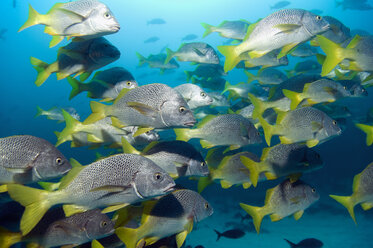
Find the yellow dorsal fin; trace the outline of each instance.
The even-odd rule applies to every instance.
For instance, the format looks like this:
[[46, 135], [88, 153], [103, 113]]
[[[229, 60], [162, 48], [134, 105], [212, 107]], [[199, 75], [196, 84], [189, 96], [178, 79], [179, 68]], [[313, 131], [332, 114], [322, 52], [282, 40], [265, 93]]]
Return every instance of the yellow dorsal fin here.
[[266, 147], [268, 148], [263, 148], [262, 153], [260, 160], [262, 161], [266, 160], [267, 157], [269, 152], [272, 148], [273, 147]]
[[68, 173], [68, 174], [61, 179], [61, 183], [59, 187], [59, 189], [63, 189], [67, 187], [81, 171], [82, 170], [86, 167], [82, 166], [80, 167], [73, 167]]
[[276, 123], [277, 125], [281, 123], [283, 121], [287, 114], [287, 112], [278, 110], [279, 109], [275, 109], [275, 111], [277, 114]]
[[121, 140], [122, 142], [122, 147], [123, 153], [136, 154], [140, 154], [142, 153], [135, 148], [134, 148], [123, 136]]
[[353, 49], [351, 48], [355, 48], [357, 44], [361, 41], [362, 37], [358, 36], [360, 35], [355, 35], [355, 36], [350, 42], [347, 46], [346, 48]]
[[143, 152], [141, 153], [145, 154], [156, 145], [161, 142], [158, 141], [154, 141], [152, 142], [144, 148]]
[[75, 167], [82, 167], [83, 165], [79, 163], [76, 159], [72, 158], [70, 158], [70, 161], [69, 159], [71, 166], [72, 164], [73, 169]]
[[82, 206], [74, 205], [70, 205], [66, 204], [68, 205], [63, 205], [63, 209], [66, 216], [67, 217], [71, 216], [78, 213], [82, 213], [88, 210], [89, 210], [89, 208]]
[[114, 102], [115, 105], [122, 97], [128, 93], [128, 91], [129, 91], [131, 90], [127, 88], [123, 88], [115, 99]]
[[133, 137], [137, 137], [138, 136], [154, 129], [153, 127], [144, 127], [142, 128], [138, 128], [137, 130], [133, 135]]
[[272, 189], [268, 189], [266, 192], [265, 201], [265, 205], [269, 204], [270, 201], [273, 195], [275, 188], [270, 188]]
[[255, 27], [256, 27], [257, 23], [253, 23], [248, 26], [246, 34], [243, 40], [247, 40], [250, 36]]

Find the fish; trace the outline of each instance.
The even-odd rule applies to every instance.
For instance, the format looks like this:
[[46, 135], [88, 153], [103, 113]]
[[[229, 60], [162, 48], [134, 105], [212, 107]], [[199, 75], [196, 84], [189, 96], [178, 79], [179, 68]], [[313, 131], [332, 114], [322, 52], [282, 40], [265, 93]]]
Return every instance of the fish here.
[[153, 43], [159, 40], [159, 37], [153, 36], [149, 38], [144, 41], [144, 43]]
[[373, 5], [372, 7], [369, 3], [366, 3], [366, 0], [360, 1], [342, 0], [344, 1], [338, 2], [340, 1], [336, 1], [336, 5], [337, 7], [341, 6], [342, 8], [342, 10], [350, 9], [352, 10], [356, 10], [365, 11], [373, 9]]
[[185, 36], [182, 38], [182, 41], [186, 41], [193, 40], [197, 38], [198, 38], [198, 36], [194, 34], [189, 34]]
[[301, 143], [295, 143], [293, 144], [279, 144], [272, 147], [266, 148], [263, 149], [260, 162], [252, 160], [252, 159], [246, 156], [240, 158], [242, 163], [250, 172], [250, 179], [253, 185], [256, 186], [262, 172], [266, 176], [267, 180], [273, 180], [283, 176], [290, 176], [293, 182], [298, 179], [301, 174], [313, 171], [321, 168], [323, 164], [320, 154]]
[[3, 240], [2, 247], [9, 247], [14, 244], [21, 242], [26, 242], [35, 243], [43, 247], [52, 247], [64, 245], [77, 245], [85, 243], [95, 239], [102, 238], [114, 233], [114, 224], [106, 215], [101, 213], [101, 210], [97, 209], [89, 210], [83, 213], [76, 214], [66, 218], [60, 208], [46, 214], [42, 220], [38, 224], [29, 234], [23, 237], [21, 233], [16, 233], [7, 231], [4, 229], [0, 229], [0, 238]]
[[146, 63], [152, 68], [157, 68], [161, 69], [161, 74], [164, 73], [165, 70], [170, 69], [174, 69], [179, 68], [179, 64], [177, 63], [175, 59], [171, 59], [168, 63], [165, 63], [165, 61], [167, 56], [166, 54], [162, 54], [150, 55], [146, 58], [139, 53], [136, 53], [136, 54], [139, 59], [139, 66], [141, 66], [145, 64]]
[[280, 9], [285, 7], [291, 4], [289, 1], [280, 1], [274, 4], [274, 5], [269, 8], [273, 9]]
[[161, 238], [176, 234], [177, 247], [181, 247], [184, 242], [187, 234], [191, 232], [193, 228], [193, 224], [199, 222], [213, 214], [213, 209], [210, 204], [200, 195], [196, 192], [186, 189], [180, 189], [182, 190], [177, 190], [161, 198], [151, 206], [150, 205], [149, 210], [144, 211], [141, 225], [137, 229], [133, 229], [124, 227], [118, 227], [115, 232], [120, 239], [124, 242], [127, 248], [135, 248], [139, 242], [145, 242], [146, 245], [151, 245]]
[[229, 83], [230, 82], [226, 81], [225, 87], [221, 94], [223, 94], [228, 91], [229, 93], [228, 99], [230, 100], [232, 97], [235, 101], [235, 99], [240, 98], [247, 98], [248, 94], [251, 93], [255, 93], [255, 91], [263, 92], [264, 91], [263, 88], [255, 84], [250, 84], [246, 82], [241, 82], [237, 84], [234, 85]]
[[196, 121], [186, 102], [179, 93], [167, 85], [157, 83], [142, 86], [129, 90], [125, 89], [121, 91], [124, 93], [118, 96], [112, 105], [106, 105], [96, 102], [91, 102], [92, 114], [82, 123], [86, 124], [90, 124], [106, 117], [112, 117], [113, 125], [118, 127], [129, 126], [138, 126], [152, 128], [193, 127]]
[[360, 204], [363, 210], [367, 211], [373, 207], [373, 186], [372, 182], [373, 167], [373, 163], [370, 163], [362, 172], [354, 176], [352, 190], [353, 192], [351, 196], [344, 196], [330, 195], [330, 197], [337, 201], [337, 202], [341, 204], [347, 209], [349, 213], [356, 225], [357, 223], [354, 212], [354, 207], [359, 204]]
[[316, 61], [312, 60], [304, 60], [306, 61], [302, 61], [296, 64], [293, 70], [287, 70], [288, 77], [301, 74], [306, 73], [320, 73], [321, 69], [321, 65]]
[[[373, 57], [373, 37], [368, 36], [366, 37], [361, 37], [357, 35], [353, 38], [345, 41], [343, 47], [326, 38], [322, 36], [317, 36], [318, 41], [322, 50], [326, 53], [326, 58], [322, 66], [322, 71], [321, 76], [325, 76], [331, 71], [339, 64], [341, 65], [342, 69], [346, 69], [356, 71], [363, 71], [370, 72], [372, 71]], [[349, 43], [346, 45], [347, 41]]]
[[164, 194], [171, 190], [176, 185], [171, 177], [162, 169], [150, 160], [141, 156], [132, 154], [119, 154], [102, 159], [86, 166], [78, 166], [71, 170], [62, 180], [57, 191], [47, 191], [16, 184], [8, 184], [8, 192], [12, 199], [18, 202], [25, 207], [25, 211], [21, 219], [20, 228], [23, 236], [28, 234], [42, 218], [49, 208], [58, 204], [64, 204], [63, 208], [67, 217], [77, 213], [101, 207], [107, 207], [102, 213], [114, 211], [127, 205], [138, 202], [157, 196]]
[[57, 60], [51, 64], [46, 63], [36, 58], [32, 57], [30, 58], [31, 63], [37, 72], [37, 78], [35, 82], [36, 86], [41, 86], [48, 78], [52, 73], [56, 73], [58, 81], [74, 74], [76, 76], [81, 75], [80, 79], [83, 81], [90, 76], [93, 71], [98, 69], [119, 59], [120, 55], [120, 51], [106, 39], [102, 37], [91, 39], [86, 41], [72, 42], [65, 46], [60, 48], [57, 56]]
[[106, 70], [96, 72], [93, 77], [88, 83], [84, 83], [72, 77], [67, 77], [68, 82], [72, 86], [72, 90], [70, 94], [69, 99], [70, 100], [82, 92], [87, 91], [87, 95], [89, 98], [98, 99], [112, 100], [116, 98], [121, 90], [125, 88], [128, 89], [132, 89], [139, 86], [137, 82], [133, 76], [129, 71], [122, 67], [113, 67]]
[[299, 44], [307, 41], [313, 38], [317, 35], [329, 29], [329, 24], [320, 16], [315, 15], [308, 11], [300, 9], [287, 9], [283, 10], [280, 10], [262, 19], [248, 28], [248, 32], [243, 42], [236, 46], [218, 46], [218, 49], [225, 57], [224, 71], [227, 72], [234, 68], [241, 59], [240, 54], [248, 52], [251, 58], [255, 58], [260, 57], [276, 49], [283, 48], [277, 57], [277, 58], [281, 58]]
[[224, 237], [232, 239], [238, 239], [244, 236], [245, 234], [245, 232], [239, 229], [232, 229], [225, 231], [221, 233], [215, 229], [214, 228], [215, 233], [219, 236], [217, 236], [217, 241], [222, 237]]
[[209, 94], [205, 92], [202, 88], [195, 84], [187, 83], [186, 84], [182, 84], [175, 87], [173, 88], [182, 95], [191, 110], [196, 109], [196, 108], [210, 105], [213, 103], [213, 99], [209, 95]]
[[264, 216], [270, 215], [271, 221], [278, 221], [290, 215], [294, 214], [294, 218], [297, 220], [300, 219], [306, 209], [312, 204], [319, 200], [320, 197], [315, 188], [313, 188], [307, 184], [299, 180], [293, 183], [290, 182], [290, 180], [285, 180], [280, 184], [273, 188], [267, 190], [266, 194], [265, 203], [263, 207], [258, 207], [252, 206], [242, 203], [240, 205], [253, 219], [254, 226], [258, 234], [259, 234], [261, 223]]
[[[274, 67], [281, 66], [285, 66], [289, 64], [287, 56], [284, 56], [278, 59], [278, 55], [280, 51], [279, 49], [272, 51], [260, 57], [256, 58], [252, 58], [246, 53], [241, 54], [240, 57], [244, 62], [244, 64], [243, 68], [254, 68], [260, 66], [263, 68]], [[238, 63], [236, 67], [237, 67], [241, 66]]]
[[332, 119], [320, 110], [310, 107], [304, 107], [286, 112], [279, 112], [275, 125], [269, 125], [260, 115], [258, 118], [264, 130], [266, 143], [270, 146], [270, 142], [272, 135], [276, 134], [280, 135], [280, 140], [282, 144], [289, 144], [297, 142], [306, 142], [307, 147], [311, 148], [328, 139], [341, 134], [341, 130], [336, 121]]
[[212, 99], [213, 100], [211, 106], [218, 107], [228, 107], [230, 106], [230, 102], [228, 100], [225, 96], [220, 94], [220, 92], [208, 92], [209, 95]]
[[226, 83], [226, 81], [224, 78], [220, 77], [210, 77], [206, 79], [198, 79], [192, 76], [191, 81], [194, 85], [195, 84], [201, 85], [203, 88], [207, 88], [211, 90], [218, 91], [223, 91]]
[[343, 85], [343, 87], [346, 87], [346, 91], [347, 89], [350, 93], [351, 94], [350, 97], [364, 97], [368, 96], [368, 93], [366, 89], [362, 86], [360, 81], [358, 80], [338, 80], [337, 82]]
[[212, 78], [224, 76], [228, 75], [224, 72], [224, 71], [223, 67], [219, 64], [199, 64], [194, 71], [184, 71], [184, 74], [185, 72], [187, 79], [185, 79], [189, 82], [192, 77], [194, 76], [198, 78]]
[[44, 110], [37, 106], [37, 112], [35, 116], [35, 118], [41, 116], [46, 116], [47, 119], [54, 120], [58, 121], [59, 123], [64, 121], [64, 116], [63, 118], [62, 110], [66, 111], [68, 113], [75, 119], [79, 121], [80, 120], [80, 116], [75, 109], [71, 107], [65, 108], [53, 107], [48, 110]]
[[1, 40], [5, 40], [6, 39], [4, 35], [8, 30], [6, 28], [2, 28], [1, 30], [0, 28], [0, 38]]
[[363, 131], [366, 135], [366, 144], [367, 146], [371, 146], [373, 143], [373, 125], [370, 125], [358, 123], [354, 125], [356, 125], [357, 129], [358, 128]]
[[[207, 116], [210, 115], [217, 115], [221, 113], [215, 108], [212, 108], [208, 106], [205, 107], [202, 107], [197, 109], [194, 111], [194, 115], [197, 120], [201, 120]], [[224, 112], [222, 113], [227, 113], [225, 112]]]
[[344, 97], [350, 97], [351, 95], [350, 91], [348, 91], [346, 86], [344, 86], [336, 81], [331, 80], [327, 79], [321, 79], [314, 82], [310, 83], [304, 85], [303, 92], [301, 93], [294, 92], [286, 89], [283, 90], [284, 95], [291, 100], [290, 109], [295, 109], [298, 105], [307, 106], [311, 106], [318, 103], [324, 103], [333, 102]]
[[262, 85], [276, 85], [281, 83], [287, 79], [288, 79], [286, 75], [281, 71], [273, 68], [266, 68], [258, 70], [257, 76], [256, 76], [249, 72], [245, 70], [245, 73], [248, 77], [248, 83], [250, 83], [255, 80], [256, 80]]
[[224, 114], [226, 115], [212, 116], [207, 116], [198, 124], [196, 129], [174, 129], [176, 135], [176, 139], [179, 140], [187, 141], [192, 138], [199, 138], [203, 148], [210, 148], [216, 146], [229, 145], [231, 150], [237, 149], [237, 148], [251, 144], [257, 144], [262, 142], [260, 135], [254, 125], [247, 119], [237, 114]]
[[111, 11], [108, 6], [96, 0], [78, 0], [73, 2], [63, 3], [57, 3], [44, 15], [40, 14], [29, 4], [29, 15], [27, 20], [18, 31], [19, 32], [29, 27], [39, 24], [45, 25], [44, 32], [54, 37], [50, 43], [51, 48], [63, 40], [64, 37], [78, 37], [87, 40], [100, 37], [118, 32], [120, 29], [120, 25]]
[[[231, 187], [233, 185], [241, 185], [245, 189], [249, 188], [252, 184], [250, 177], [250, 170], [241, 162], [241, 157], [246, 157], [253, 161], [259, 162], [261, 160], [254, 154], [246, 151], [237, 153], [230, 155], [224, 156], [224, 154], [219, 153], [219, 150], [215, 149], [211, 149], [206, 157], [207, 163], [209, 166], [210, 173], [209, 177], [204, 177], [199, 179], [198, 184], [198, 192], [202, 192], [205, 188], [215, 180], [219, 180], [222, 188], [226, 189]], [[213, 162], [215, 159], [219, 162], [216, 168], [213, 168]], [[263, 174], [260, 178], [260, 180], [264, 180], [265, 178]]]
[[16, 183], [25, 184], [57, 178], [61, 177], [70, 171], [72, 167], [70, 163], [58, 149], [47, 140], [35, 136], [27, 135], [16, 135], [14, 136], [0, 138], [0, 159], [0, 184]]
[[330, 30], [328, 30], [324, 33], [320, 35], [334, 42], [335, 43], [340, 44], [342, 43], [351, 37], [350, 29], [337, 19], [333, 17], [329, 16], [324, 16], [324, 19], [329, 22], [330, 26]]
[[168, 173], [174, 178], [186, 176], [207, 176], [209, 172], [208, 166], [200, 153], [194, 146], [186, 142], [182, 141], [171, 141], [153, 142], [146, 147], [145, 147], [143, 151], [138, 151], [125, 140], [122, 141], [123, 147], [123, 152], [126, 153], [138, 154], [151, 160], [154, 162]]
[[203, 35], [203, 38], [212, 33], [213, 32], [218, 32], [220, 36], [231, 39], [243, 40], [246, 34], [248, 26], [251, 24], [245, 20], [238, 20], [236, 21], [224, 21], [220, 24], [217, 26], [213, 26], [206, 23], [201, 23], [201, 24], [205, 29], [205, 31]]
[[161, 24], [166, 24], [166, 21], [160, 18], [155, 18], [153, 19], [152, 19], [148, 21], [147, 20], [147, 25], [154, 24], [152, 25], [156, 24], [160, 25]]
[[352, 115], [348, 107], [344, 106], [334, 102], [335, 103], [323, 104], [319, 104], [312, 106], [320, 110], [326, 114], [330, 117], [334, 119], [345, 118], [351, 117]]
[[[311, 45], [307, 43], [303, 43], [295, 48], [290, 54], [293, 56], [297, 57], [301, 57], [301, 58], [314, 56], [317, 54], [317, 50], [316, 48], [311, 46]], [[328, 30], [327, 32], [329, 32]]]
[[313, 238], [309, 238], [301, 241], [297, 244], [293, 243], [290, 241], [286, 239], [285, 240], [290, 246], [292, 248], [319, 248], [323, 247], [323, 242], [317, 239]]
[[175, 52], [168, 48], [166, 48], [167, 57], [165, 61], [163, 62], [166, 64], [174, 57], [176, 57], [178, 61], [187, 61], [199, 63], [215, 64], [219, 64], [220, 62], [219, 58], [216, 52], [213, 47], [206, 43], [200, 42], [192, 42], [188, 43], [183, 43]]

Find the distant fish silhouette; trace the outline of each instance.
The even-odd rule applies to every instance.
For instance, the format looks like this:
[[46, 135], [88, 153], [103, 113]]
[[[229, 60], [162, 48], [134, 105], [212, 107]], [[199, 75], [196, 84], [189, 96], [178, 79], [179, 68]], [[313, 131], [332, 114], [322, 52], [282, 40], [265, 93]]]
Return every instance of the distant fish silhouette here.
[[12, 4], [13, 8], [16, 8], [16, 4], [17, 4], [16, 0], [13, 0]]
[[287, 242], [288, 242], [291, 248], [319, 248], [323, 247], [323, 243], [320, 240], [312, 238], [308, 238], [301, 241], [297, 244], [293, 243], [286, 239], [284, 240]]
[[280, 9], [285, 7], [289, 5], [291, 3], [288, 1], [280, 1], [276, 3], [274, 4], [276, 5], [271, 6], [271, 9]]
[[182, 38], [182, 41], [186, 41], [193, 40], [197, 38], [198, 38], [198, 36], [194, 34], [189, 34], [185, 36]]
[[224, 237], [232, 239], [237, 239], [243, 237], [245, 234], [245, 232], [239, 229], [234, 229], [228, 230], [222, 233], [214, 229], [214, 230], [218, 236], [216, 241], [217, 241], [222, 237]]
[[1, 40], [5, 40], [5, 36], [4, 35], [7, 31], [7, 29], [3, 28], [1, 29], [0, 30], [0, 38]]
[[159, 40], [159, 37], [154, 36], [152, 37], [151, 37], [144, 41], [144, 43], [153, 43]]
[[166, 21], [160, 18], [155, 18], [149, 21], [147, 21], [147, 25], [152, 24], [166, 24]]

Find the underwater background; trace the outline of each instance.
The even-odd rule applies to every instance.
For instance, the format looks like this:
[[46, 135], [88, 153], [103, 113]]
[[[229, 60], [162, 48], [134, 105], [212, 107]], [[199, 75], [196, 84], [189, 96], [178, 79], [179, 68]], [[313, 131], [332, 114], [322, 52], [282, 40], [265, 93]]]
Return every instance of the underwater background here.
[[[322, 169], [303, 175], [301, 179], [318, 189], [320, 200], [311, 206], [298, 221], [289, 217], [277, 222], [271, 222], [267, 216], [263, 219], [261, 234], [257, 234], [250, 220], [242, 221], [238, 214], [245, 215], [239, 204], [241, 202], [257, 206], [263, 205], [266, 190], [277, 185], [282, 179], [262, 182], [255, 188], [244, 189], [240, 186], [222, 190], [219, 184], [212, 184], [201, 193], [214, 206], [214, 215], [195, 226], [195, 230], [187, 237], [185, 245], [195, 246], [200, 245], [206, 248], [267, 247], [285, 248], [290, 246], [283, 239], [287, 239], [296, 243], [307, 238], [315, 238], [321, 240], [325, 247], [352, 248], [356, 247], [363, 248], [373, 247], [373, 211], [364, 211], [359, 207], [355, 207], [357, 226], [352, 220], [345, 208], [329, 197], [329, 194], [350, 195], [353, 177], [373, 161], [373, 146], [367, 146], [365, 142], [366, 134], [357, 129], [351, 119], [347, 119], [346, 128], [341, 135], [313, 148], [320, 154], [324, 162]], [[140, 67], [136, 52], [146, 56], [159, 53], [165, 46], [175, 51], [183, 42], [182, 38], [190, 33], [199, 36], [192, 41], [206, 42], [215, 48], [226, 40], [214, 33], [202, 39], [204, 29], [200, 23], [205, 22], [216, 26], [223, 21], [244, 19], [253, 22], [274, 12], [270, 7], [277, 2], [269, 0], [254, 1], [250, 0], [233, 0], [229, 1], [217, 0], [107, 0], [103, 3], [108, 5], [115, 15], [121, 26], [120, 32], [105, 37], [121, 51], [121, 58], [102, 69], [121, 66], [130, 71], [140, 85], [152, 83], [163, 83], [172, 87], [186, 83], [185, 70], [192, 70], [196, 67], [186, 62], [179, 62], [180, 68], [160, 74], [159, 69]], [[40, 13], [46, 13], [55, 2], [44, 0], [17, 0], [15, 8], [12, 1], [2, 0], [0, 4], [1, 19], [0, 29], [8, 29], [0, 41], [1, 67], [0, 100], [0, 137], [23, 134], [28, 134], [43, 138], [54, 144], [57, 140], [53, 132], [62, 130], [65, 125], [48, 120], [44, 117], [34, 118], [37, 105], [43, 109], [49, 109], [55, 106], [75, 108], [83, 121], [90, 113], [90, 99], [83, 93], [68, 101], [71, 87], [65, 79], [58, 81], [53, 75], [40, 88], [35, 85], [36, 72], [30, 64], [30, 56], [36, 57], [47, 62], [54, 61], [58, 47], [68, 44], [66, 40], [54, 48], [47, 48], [51, 37], [43, 32], [43, 25], [38, 25], [17, 34], [17, 30], [27, 19], [29, 3]], [[294, 0], [285, 8], [299, 8], [307, 10], [321, 10], [322, 14], [335, 17], [352, 30], [360, 29], [373, 34], [372, 17], [373, 10], [363, 11], [338, 8], [334, 0], [318, 0], [308, 1]], [[104, 148], [90, 150], [85, 147], [71, 148], [70, 143], [66, 142], [57, 148], [68, 158], [73, 157], [83, 164], [89, 164], [95, 160], [97, 151], [103, 154], [107, 153]], [[345, 99], [353, 116], [364, 116], [373, 105], [373, 88], [367, 88], [369, 97]], [[217, 242], [214, 229], [222, 231], [232, 228], [235, 224], [247, 227], [246, 235], [238, 239], [221, 239]], [[242, 70], [232, 70], [224, 78], [232, 84], [248, 81]], [[197, 182], [182, 178], [175, 181], [185, 187], [196, 190]], [[289, 65], [277, 68], [283, 70], [293, 68], [302, 58], [289, 56]], [[263, 144], [243, 148], [260, 155], [261, 149], [267, 146]], [[160, 25], [147, 25], [147, 21], [155, 18], [162, 18], [167, 23]], [[143, 42], [153, 36], [159, 37], [157, 41], [149, 43]]]

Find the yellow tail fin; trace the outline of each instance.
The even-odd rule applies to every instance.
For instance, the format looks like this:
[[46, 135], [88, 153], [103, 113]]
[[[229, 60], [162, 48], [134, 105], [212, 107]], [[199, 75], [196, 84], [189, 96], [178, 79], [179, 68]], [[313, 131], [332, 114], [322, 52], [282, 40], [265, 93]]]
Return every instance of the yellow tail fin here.
[[141, 152], [137, 150], [123, 137], [122, 138], [122, 145], [123, 153], [134, 154], [141, 154]]
[[57, 138], [58, 142], [57, 140], [56, 146], [58, 146], [63, 143], [65, 142], [73, 139], [72, 136], [73, 134], [79, 132], [79, 127], [83, 124], [74, 118], [67, 112], [63, 109], [62, 108], [62, 113], [66, 123], [66, 127], [58, 134], [56, 134]]
[[366, 133], [367, 137], [366, 138], [366, 142], [367, 146], [368, 146], [372, 145], [373, 141], [373, 126], [371, 126], [363, 124], [356, 124], [356, 128], [357, 127], [362, 130], [362, 131]]
[[59, 63], [55, 62], [51, 64], [50, 65], [40, 60], [33, 57], [31, 57], [30, 60], [31, 64], [33, 65], [36, 70], [38, 74], [35, 83], [38, 87], [42, 85], [48, 78], [52, 73], [58, 71], [58, 64]]
[[254, 94], [248, 93], [248, 96], [250, 100], [254, 107], [252, 114], [252, 118], [254, 119], [258, 119], [260, 115], [261, 117], [263, 113], [267, 108], [265, 105], [265, 102], [262, 101], [258, 98], [253, 95]]
[[253, 223], [258, 234], [259, 234], [260, 230], [261, 223], [263, 218], [266, 215], [262, 214], [262, 209], [261, 207], [257, 207], [248, 205], [241, 203], [240, 202], [240, 206], [253, 218]]
[[72, 86], [72, 90], [70, 94], [69, 99], [70, 100], [83, 91], [84, 91], [81, 86], [83, 84], [80, 81], [74, 78], [69, 76], [68, 78], [67, 76], [67, 79], [68, 83]]
[[246, 83], [251, 83], [253, 81], [257, 79], [256, 76], [246, 70], [243, 72], [247, 75], [248, 79], [248, 82]]
[[343, 51], [345, 50], [341, 46], [328, 39], [323, 36], [318, 35], [317, 38], [318, 41], [322, 50], [325, 52], [326, 56], [324, 63], [323, 63], [321, 76], [325, 76], [326, 75], [336, 67], [344, 58]]
[[249, 174], [250, 180], [251, 182], [254, 187], [256, 187], [258, 182], [259, 176], [261, 172], [261, 169], [258, 163], [245, 156], [240, 156], [240, 159], [243, 165], [250, 171], [250, 176]]
[[138, 240], [137, 233], [137, 229], [133, 229], [124, 227], [118, 227], [115, 232], [116, 234], [119, 238], [126, 246], [128, 248], [136, 248], [136, 247]]
[[0, 248], [8, 248], [17, 243], [21, 242], [22, 240], [22, 233], [12, 232], [2, 227], [0, 227]]
[[188, 141], [192, 138], [190, 134], [190, 130], [192, 129], [183, 128], [179, 128], [181, 129], [174, 129], [174, 131], [176, 135], [176, 140], [179, 140], [187, 142]]
[[215, 27], [206, 23], [201, 23], [201, 25], [205, 28], [205, 32], [203, 34], [202, 38], [203, 38], [212, 33], [213, 31], [214, 33], [213, 28]]
[[224, 71], [227, 72], [233, 69], [241, 60], [239, 56], [240, 54], [237, 53], [235, 49], [236, 49], [236, 46], [217, 46], [218, 49], [225, 57]]
[[37, 112], [35, 116], [33, 117], [35, 118], [41, 116], [43, 113], [45, 111], [38, 106], [36, 106], [37, 110]]
[[267, 123], [262, 116], [259, 115], [258, 118], [261, 125], [264, 131], [265, 139], [268, 146], [270, 146], [272, 137], [275, 133], [275, 126], [273, 126]]
[[164, 64], [168, 64], [173, 57], [174, 55], [174, 53], [171, 49], [167, 48], [166, 47], [166, 52], [167, 56], [164, 62]]
[[283, 91], [284, 96], [291, 100], [290, 109], [292, 110], [296, 109], [296, 108], [303, 99], [302, 94], [300, 93], [295, 92], [285, 89], [281, 90]]
[[92, 101], [91, 100], [90, 107], [91, 105], [92, 114], [89, 116], [87, 118], [83, 123], [84, 124], [91, 124], [102, 119], [106, 117], [106, 110], [108, 107], [108, 106], [98, 102]]
[[213, 183], [213, 180], [209, 177], [201, 177], [200, 179], [199, 177], [198, 183], [197, 190], [198, 188], [198, 193], [200, 193], [209, 185]]
[[33, 188], [17, 184], [8, 184], [8, 192], [12, 199], [18, 202], [25, 207], [25, 210], [20, 223], [20, 228], [23, 235], [28, 234], [38, 223], [44, 215], [53, 204], [48, 197], [52, 193], [47, 191]]
[[29, 15], [27, 21], [22, 25], [18, 31], [19, 32], [25, 29], [34, 25], [36, 25], [40, 23], [40, 21], [39, 20], [42, 15], [40, 15], [29, 3]]
[[332, 198], [344, 206], [348, 211], [352, 218], [355, 223], [356, 224], [357, 224], [354, 212], [354, 209], [355, 203], [352, 197], [350, 196], [346, 196], [328, 195]]

